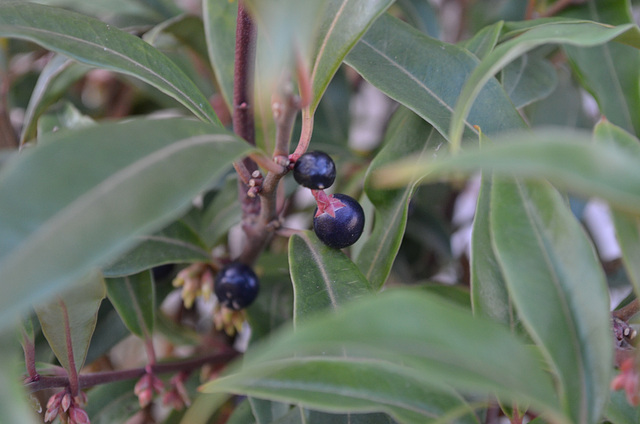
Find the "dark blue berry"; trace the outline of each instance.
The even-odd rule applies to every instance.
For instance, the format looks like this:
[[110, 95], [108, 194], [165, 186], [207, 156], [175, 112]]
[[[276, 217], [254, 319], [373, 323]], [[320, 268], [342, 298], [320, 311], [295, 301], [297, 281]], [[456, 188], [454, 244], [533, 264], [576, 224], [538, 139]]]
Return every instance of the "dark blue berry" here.
[[234, 262], [225, 266], [216, 276], [214, 283], [214, 290], [219, 302], [227, 308], [235, 310], [240, 310], [250, 305], [256, 299], [259, 289], [259, 281], [253, 270], [248, 266], [244, 264]]
[[322, 242], [330, 247], [338, 249], [344, 248], [353, 244], [359, 239], [363, 231], [365, 222], [364, 211], [358, 202], [350, 196], [343, 194], [336, 194], [329, 196], [331, 202], [335, 204], [337, 199], [343, 206], [331, 207], [335, 217], [328, 211], [318, 213], [317, 208], [313, 224], [315, 233]]
[[293, 171], [294, 178], [299, 185], [315, 190], [320, 190], [330, 187], [334, 182], [336, 175], [336, 169], [335, 164], [329, 155], [323, 152], [317, 151], [312, 151], [306, 153], [299, 157], [294, 166]]

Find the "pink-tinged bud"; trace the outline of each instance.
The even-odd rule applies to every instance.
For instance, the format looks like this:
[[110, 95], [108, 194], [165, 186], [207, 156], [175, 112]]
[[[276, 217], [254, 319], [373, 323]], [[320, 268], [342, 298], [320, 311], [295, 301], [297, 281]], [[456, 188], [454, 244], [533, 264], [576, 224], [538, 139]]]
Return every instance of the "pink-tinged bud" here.
[[144, 408], [150, 404], [153, 398], [153, 390], [149, 388], [138, 393], [139, 404], [141, 408]]
[[134, 387], [134, 392], [137, 396], [138, 395], [149, 388], [150, 385], [149, 374], [145, 374], [136, 384]]
[[621, 373], [614, 378], [611, 383], [610, 388], [615, 391], [624, 389], [626, 380], [625, 375]]
[[47, 409], [59, 408], [62, 398], [66, 392], [67, 391], [62, 391], [55, 394], [50, 397], [47, 403]]
[[82, 409], [76, 406], [72, 406], [69, 411], [70, 424], [90, 424], [89, 418], [86, 412]]
[[153, 375], [151, 375], [152, 385], [156, 393], [160, 394], [165, 391], [164, 390], [164, 384], [162, 380], [157, 377]]
[[69, 408], [72, 404], [72, 398], [70, 393], [68, 392], [66, 392], [62, 399], [61, 405], [64, 412], [67, 412]]
[[80, 391], [76, 397], [74, 399], [76, 405], [86, 405], [88, 401], [88, 400], [87, 396], [85, 392]]
[[59, 407], [54, 407], [56, 408], [47, 408], [44, 419], [45, 422], [52, 422], [57, 416], [59, 412]]

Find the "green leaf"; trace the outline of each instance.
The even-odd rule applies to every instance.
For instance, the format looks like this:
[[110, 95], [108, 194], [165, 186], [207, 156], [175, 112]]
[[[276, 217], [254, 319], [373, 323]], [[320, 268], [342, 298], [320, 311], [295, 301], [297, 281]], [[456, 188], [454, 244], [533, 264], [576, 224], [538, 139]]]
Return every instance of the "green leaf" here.
[[64, 129], [77, 129], [88, 126], [94, 125], [95, 121], [88, 116], [81, 113], [71, 102], [63, 101], [50, 111], [40, 116], [37, 122], [37, 130], [40, 141], [45, 141], [49, 134]]
[[403, 238], [407, 220], [407, 211], [410, 199], [414, 191], [415, 184], [410, 184], [403, 188], [394, 190], [381, 190], [372, 185], [372, 180], [375, 170], [408, 155], [414, 158], [418, 159], [428, 154], [447, 141], [426, 122], [409, 110], [403, 108], [394, 114], [386, 134], [383, 148], [376, 156], [369, 167], [365, 181], [365, 192], [375, 208], [372, 233], [362, 247], [356, 259], [356, 263], [374, 289], [379, 289], [387, 279]]
[[635, 424], [640, 422], [640, 408], [631, 406], [626, 398], [625, 392], [621, 390], [622, 391], [612, 391], [604, 415], [611, 424]]
[[471, 38], [461, 43], [461, 46], [468, 50], [481, 60], [496, 47], [497, 44], [505, 23], [503, 21], [499, 21], [494, 24], [485, 27], [479, 31]]
[[317, 107], [329, 83], [341, 64], [345, 57], [357, 42], [367, 31], [375, 20], [384, 13], [387, 8], [392, 4], [394, 0], [326, 0], [326, 6], [320, 20], [316, 43], [312, 56], [311, 78], [313, 95], [310, 107], [312, 115]]
[[516, 108], [521, 108], [529, 104], [547, 97], [555, 88], [557, 84], [557, 76], [554, 66], [544, 58], [534, 53], [529, 53], [521, 56], [509, 64], [503, 69], [501, 81], [506, 91]]
[[441, 31], [440, 25], [438, 21], [438, 12], [431, 3], [420, 0], [395, 0], [395, 6], [398, 7], [403, 13], [403, 19], [410, 23], [420, 31], [434, 38], [439, 38]]
[[512, 299], [522, 323], [543, 352], [559, 382], [559, 396], [568, 414], [575, 422], [596, 423], [608, 396], [613, 356], [607, 286], [605, 277], [592, 244], [560, 194], [547, 183], [525, 183], [503, 178], [494, 178], [492, 183], [490, 229], [493, 234], [493, 245]]
[[220, 125], [219, 121], [207, 99], [177, 65], [160, 52], [137, 37], [93, 18], [62, 9], [24, 2], [0, 3], [0, 36], [28, 40], [38, 44], [45, 48], [68, 56], [82, 63], [129, 75], [142, 80], [178, 101], [202, 120]]
[[[640, 52], [635, 48], [617, 43], [610, 42], [591, 48], [580, 48], [569, 46], [564, 48], [576, 74], [577, 79], [583, 87], [589, 91], [596, 99], [600, 108], [600, 112], [612, 122], [628, 131], [636, 134], [640, 134], [640, 118], [638, 113], [640, 109]], [[574, 8], [564, 14], [574, 18], [589, 19], [611, 25], [634, 24], [635, 21], [631, 13], [631, 8], [627, 0], [613, 0], [605, 2], [589, 0], [584, 7]]]
[[203, 10], [203, 18], [209, 57], [221, 92], [229, 110], [233, 110], [233, 99], [235, 48], [236, 22], [238, 2], [231, 2], [227, 0], [205, 0], [202, 2]]
[[238, 198], [238, 182], [237, 178], [227, 178], [224, 184], [217, 193], [210, 205], [208, 205], [203, 213], [201, 226], [202, 228], [200, 232], [207, 246], [215, 246], [226, 235], [233, 226], [241, 222], [242, 216], [238, 212], [241, 207]]
[[252, 414], [255, 419], [255, 424], [267, 424], [271, 423], [287, 414], [290, 407], [290, 404], [278, 402], [250, 397], [247, 400], [251, 407]]
[[36, 307], [36, 311], [43, 333], [61, 365], [72, 375], [71, 369], [75, 368], [75, 372], [79, 372], [84, 363], [91, 339], [96, 325], [98, 310], [101, 303], [106, 294], [104, 282], [101, 275], [93, 271], [68, 290], [52, 299], [47, 303]]
[[208, 54], [203, 21], [197, 16], [186, 14], [180, 14], [164, 21], [145, 33], [143, 39], [154, 47], [161, 34], [170, 34], [183, 45], [193, 50], [201, 59], [208, 60]]
[[[640, 212], [630, 213], [614, 209], [612, 213], [617, 238], [622, 252], [623, 260], [627, 273], [636, 293], [640, 293]], [[628, 156], [634, 159], [637, 164], [640, 160], [640, 141], [635, 137], [624, 130], [607, 121], [602, 121], [595, 126], [594, 135], [596, 142], [622, 149]]]
[[507, 134], [496, 138], [493, 143], [480, 149], [469, 147], [456, 155], [442, 155], [436, 159], [428, 158], [417, 163], [412, 158], [391, 164], [377, 171], [374, 180], [377, 187], [397, 187], [412, 181], [419, 175], [423, 178], [420, 182], [425, 183], [445, 177], [468, 175], [480, 170], [493, 172], [497, 175], [505, 175], [533, 179], [547, 179], [555, 185], [586, 197], [597, 196], [609, 202], [616, 207], [629, 212], [640, 212], [640, 173], [637, 160], [617, 146], [592, 143], [592, 134], [579, 131], [541, 130], [534, 133], [526, 132]]
[[226, 424], [258, 424], [256, 420], [252, 411], [252, 407], [249, 401], [249, 398], [245, 398], [234, 408], [233, 412], [229, 418], [226, 422]]
[[[468, 311], [437, 296], [413, 290], [389, 290], [378, 295], [363, 298], [334, 312], [329, 312], [298, 324], [295, 332], [283, 332], [267, 344], [247, 352], [240, 367], [231, 368], [226, 375], [201, 387], [206, 392], [258, 393], [265, 398], [283, 400], [326, 411], [388, 411], [410, 423], [420, 414], [424, 423], [431, 414], [457, 411], [462, 415], [468, 412], [468, 404], [457, 410], [449, 387], [478, 395], [488, 395], [531, 404], [533, 409], [560, 422], [567, 422], [558, 405], [550, 377], [540, 367], [537, 356], [521, 341], [500, 325], [473, 317]], [[451, 327], [457, 329], [454, 337], [451, 333]]]
[[301, 424], [307, 423], [320, 424], [395, 424], [395, 421], [391, 419], [388, 415], [380, 413], [362, 414], [343, 414], [341, 415], [322, 412], [311, 410], [313, 411], [308, 411], [308, 416], [307, 421], [297, 421]]
[[294, 288], [294, 322], [298, 323], [313, 313], [327, 309], [334, 310], [355, 299], [370, 294], [371, 290], [369, 283], [356, 266], [342, 251], [325, 246], [310, 230], [294, 234], [289, 241], [289, 261], [290, 273]]
[[137, 397], [134, 392], [135, 380], [126, 380], [117, 382], [100, 385], [93, 388], [88, 392], [88, 401], [85, 410], [94, 424], [101, 424], [124, 423], [134, 415], [139, 409], [139, 402]]
[[55, 55], [47, 64], [41, 72], [26, 109], [20, 141], [23, 143], [35, 136], [37, 121], [46, 108], [56, 101], [68, 90], [69, 86], [75, 82], [85, 74], [90, 68], [90, 67], [75, 62], [62, 55]]
[[145, 271], [140, 273], [124, 277], [105, 280], [108, 298], [115, 308], [128, 329], [134, 334], [144, 339], [149, 339], [153, 332], [155, 320], [155, 288], [152, 276], [151, 271]]
[[0, 333], [0, 410], [2, 410], [2, 419], [9, 423], [17, 423], [34, 424], [43, 422], [33, 411], [39, 406], [44, 409], [45, 405], [38, 405], [34, 398], [29, 399], [36, 404], [30, 405], [22, 383], [22, 373], [24, 373], [24, 363], [18, 360], [18, 351], [14, 349], [15, 345], [15, 340], [11, 331]]
[[493, 82], [494, 75], [501, 69], [523, 54], [541, 45], [554, 43], [574, 45], [583, 47], [598, 45], [619, 38], [624, 41], [623, 34], [630, 33], [629, 37], [637, 35], [637, 29], [632, 25], [623, 25], [613, 28], [609, 26], [587, 21], [568, 20], [543, 23], [530, 29], [526, 32], [500, 45], [487, 55], [468, 77], [460, 94], [456, 101], [453, 116], [450, 121], [449, 139], [453, 146], [458, 146], [468, 125], [468, 119], [483, 128], [483, 132], [489, 134], [483, 123], [473, 119], [473, 109], [478, 107], [485, 85]]
[[470, 267], [471, 291], [472, 306], [475, 315], [485, 316], [504, 324], [513, 331], [516, 321], [513, 308], [502, 272], [499, 265], [493, 243], [493, 234], [491, 230], [490, 221], [492, 181], [491, 175], [483, 174], [481, 184], [472, 231]]
[[[430, 38], [391, 16], [385, 15], [380, 17], [347, 57], [346, 62], [353, 67], [368, 81], [392, 98], [412, 110], [436, 128], [441, 134], [446, 135], [452, 122], [454, 105], [465, 82], [478, 63], [477, 58], [463, 48]], [[477, 137], [477, 131], [472, 125], [479, 125], [484, 133], [491, 134], [502, 130], [524, 127], [524, 123], [502, 88], [496, 80], [490, 80], [480, 94], [468, 117], [463, 123], [467, 135]]]
[[250, 146], [213, 125], [185, 119], [137, 120], [96, 125], [79, 130], [58, 132], [51, 135], [51, 140], [25, 151], [3, 167], [0, 173], [0, 255], [0, 274], [8, 281], [20, 281], [21, 284], [5, 285], [0, 305], [0, 321], [4, 327], [30, 304], [46, 299], [96, 267], [102, 266], [132, 247], [136, 237], [156, 231], [181, 214], [190, 204], [192, 199], [223, 173], [228, 165], [250, 151]]
[[103, 274], [107, 277], [114, 277], [134, 274], [153, 267], [166, 264], [178, 263], [206, 262], [212, 260], [206, 246], [193, 229], [181, 220], [173, 223], [161, 231], [155, 234], [136, 237], [137, 246], [123, 255], [114, 262], [103, 268]]

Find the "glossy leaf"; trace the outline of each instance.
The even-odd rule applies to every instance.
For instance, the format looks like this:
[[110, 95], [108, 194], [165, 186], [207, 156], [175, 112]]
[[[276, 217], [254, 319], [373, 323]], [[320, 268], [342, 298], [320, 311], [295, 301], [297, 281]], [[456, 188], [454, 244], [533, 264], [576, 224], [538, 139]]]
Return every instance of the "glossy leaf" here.
[[107, 277], [114, 277], [134, 274], [153, 267], [167, 264], [178, 263], [207, 262], [212, 258], [205, 244], [194, 230], [182, 221], [176, 221], [161, 231], [155, 234], [136, 237], [137, 246], [120, 257], [113, 263], [103, 268], [103, 274]]
[[[640, 212], [632, 213], [628, 213], [618, 210], [613, 210], [612, 215], [618, 242], [622, 251], [624, 264], [628, 275], [636, 293], [640, 293]], [[640, 159], [640, 142], [637, 138], [620, 128], [607, 121], [602, 121], [594, 128], [594, 135], [596, 142], [617, 147], [623, 150], [629, 157], [634, 159], [637, 164]]]
[[494, 178], [492, 183], [490, 220], [494, 248], [510, 294], [522, 323], [543, 352], [559, 382], [559, 396], [568, 414], [575, 422], [594, 423], [598, 421], [608, 395], [613, 351], [606, 280], [592, 244], [560, 194], [547, 183], [525, 183], [503, 178]]
[[289, 267], [294, 289], [294, 322], [297, 323], [314, 313], [327, 309], [334, 310], [359, 297], [365, 296], [371, 293], [370, 284], [355, 265], [342, 251], [325, 246], [311, 231], [304, 231], [292, 236], [289, 241]]
[[178, 101], [202, 120], [220, 125], [213, 109], [206, 98], [180, 68], [163, 54], [135, 36], [95, 19], [59, 8], [53, 8], [37, 4], [22, 2], [9, 2], [0, 4], [0, 36], [24, 39], [37, 43], [45, 48], [65, 55], [85, 64], [118, 72], [132, 76], [149, 84]]
[[106, 281], [107, 294], [110, 301], [131, 333], [145, 339], [149, 339], [153, 333], [155, 317], [155, 288], [153, 279], [150, 271], [145, 271], [140, 273], [120, 278], [108, 279]]
[[595, 196], [600, 197], [618, 208], [631, 212], [640, 212], [640, 171], [637, 165], [637, 160], [615, 145], [593, 144], [591, 134], [577, 131], [541, 131], [534, 133], [515, 133], [496, 138], [494, 143], [481, 149], [468, 148], [456, 155], [441, 155], [435, 160], [425, 159], [414, 166], [414, 159], [392, 164], [378, 171], [374, 181], [377, 186], [396, 187], [411, 181], [418, 175], [424, 178], [420, 181], [425, 183], [445, 177], [469, 175], [479, 170], [491, 171], [497, 174], [534, 179], [547, 179], [556, 185], [586, 197]]
[[461, 140], [470, 120], [481, 127], [485, 133], [489, 134], [482, 122], [472, 119], [473, 109], [478, 107], [482, 91], [486, 84], [492, 83], [494, 75], [508, 64], [525, 53], [541, 45], [548, 44], [566, 44], [584, 47], [598, 45], [616, 39], [631, 43], [638, 43], [638, 29], [631, 25], [623, 25], [614, 27], [586, 21], [556, 21], [541, 24], [514, 38], [501, 44], [485, 57], [469, 76], [455, 103], [455, 109], [450, 123], [449, 138], [453, 145], [457, 146]]
[[[395, 18], [385, 15], [380, 17], [347, 57], [346, 62], [353, 67], [367, 80], [392, 98], [412, 110], [436, 128], [441, 134], [446, 135], [452, 122], [454, 106], [465, 82], [478, 64], [477, 58], [463, 48], [430, 38]], [[502, 130], [524, 127], [524, 123], [497, 81], [491, 79], [483, 90], [468, 117], [463, 123], [467, 135], [477, 137], [477, 131], [472, 125], [479, 125], [485, 134], [492, 134]]]
[[[563, 47], [577, 75], [577, 81], [594, 96], [603, 115], [613, 123], [628, 131], [636, 134], [640, 133], [640, 119], [638, 115], [640, 108], [640, 52], [636, 48], [618, 43], [612, 42], [589, 48], [579, 48], [571, 46]], [[611, 25], [636, 24], [631, 12], [628, 0], [613, 0], [605, 2], [589, 0], [586, 5], [568, 11], [564, 14], [574, 18], [589, 19]]]
[[224, 99], [230, 110], [233, 110], [232, 104], [233, 98], [233, 83], [235, 52], [236, 19], [237, 15], [238, 2], [231, 2], [227, 0], [205, 0], [202, 2], [203, 10], [203, 18], [209, 56], [217, 81]]
[[557, 76], [554, 66], [548, 61], [538, 55], [530, 53], [521, 56], [509, 64], [503, 69], [501, 81], [506, 91], [516, 108], [521, 108], [536, 101], [543, 99], [553, 91], [557, 83]]
[[45, 109], [58, 99], [64, 94], [71, 84], [75, 82], [88, 71], [90, 67], [75, 62], [62, 55], [55, 55], [47, 64], [40, 74], [37, 82], [30, 99], [29, 104], [25, 112], [23, 127], [20, 139], [22, 143], [35, 136], [35, 131], [38, 117], [43, 113]]
[[313, 95], [310, 107], [312, 115], [317, 107], [326, 89], [345, 57], [361, 37], [365, 34], [372, 24], [393, 2], [392, 0], [327, 0], [325, 9], [322, 15], [317, 36], [317, 40], [312, 56], [311, 76]]
[[[248, 145], [212, 125], [184, 119], [160, 120], [132, 120], [127, 122], [102, 124], [68, 132], [60, 131], [49, 136], [50, 140], [24, 152], [2, 168], [0, 175], [0, 264], [0, 274], [9, 281], [23, 282], [3, 287], [4, 295], [0, 301], [0, 321], [5, 325], [30, 304], [43, 300], [62, 289], [94, 267], [103, 265], [132, 247], [136, 237], [156, 231], [179, 215], [197, 194], [223, 173], [232, 162], [251, 150]], [[54, 171], [58, 178], [50, 178]]]
[[[500, 325], [472, 317], [469, 312], [434, 295], [430, 295], [413, 290], [390, 290], [375, 296], [363, 298], [335, 312], [325, 314], [299, 324], [295, 331], [282, 333], [266, 345], [247, 353], [240, 368], [231, 368], [226, 376], [206, 384], [202, 389], [207, 392], [257, 393], [266, 398], [299, 402], [306, 406], [327, 411], [363, 411], [386, 410], [410, 423], [420, 414], [423, 423], [436, 409], [440, 398], [422, 396], [430, 391], [449, 398], [442, 406], [452, 412], [451, 396], [446, 386], [479, 395], [497, 395], [502, 398], [530, 403], [534, 409], [553, 417], [558, 422], [567, 422], [560, 411], [549, 376], [539, 366], [537, 357], [518, 339]], [[455, 337], [451, 336], [450, 328], [457, 328]], [[429, 323], [433, 325], [413, 325], [408, 323]]]
[[75, 366], [75, 371], [80, 371], [84, 363], [91, 339], [96, 325], [98, 310], [103, 299], [106, 295], [104, 281], [98, 272], [92, 272], [82, 279], [79, 283], [60, 295], [56, 296], [46, 303], [35, 308], [43, 333], [61, 365], [68, 371]]
[[491, 174], [483, 173], [474, 219], [471, 243], [470, 273], [471, 285], [471, 296], [474, 315], [485, 316], [502, 323], [513, 331], [516, 321], [515, 313], [509, 295], [505, 280], [499, 265], [493, 242], [493, 235], [490, 222], [492, 181]]
[[397, 190], [381, 190], [372, 185], [372, 177], [376, 170], [407, 155], [417, 159], [427, 155], [432, 156], [446, 140], [426, 122], [412, 112], [405, 108], [396, 113], [390, 124], [385, 137], [384, 147], [376, 156], [369, 167], [365, 181], [365, 193], [374, 206], [373, 231], [362, 247], [355, 261], [374, 289], [379, 289], [387, 279], [403, 238], [407, 220], [407, 213], [409, 202], [415, 187], [413, 183]]

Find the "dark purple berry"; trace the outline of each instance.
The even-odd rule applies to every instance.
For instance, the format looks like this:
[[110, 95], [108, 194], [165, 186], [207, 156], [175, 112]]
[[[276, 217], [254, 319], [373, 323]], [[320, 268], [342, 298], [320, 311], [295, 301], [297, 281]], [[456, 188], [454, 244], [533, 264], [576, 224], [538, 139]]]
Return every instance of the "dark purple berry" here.
[[230, 309], [239, 310], [248, 306], [256, 299], [259, 289], [259, 281], [255, 273], [248, 265], [235, 262], [225, 266], [216, 276], [214, 283], [214, 290], [220, 304]]
[[319, 207], [326, 207], [325, 211], [316, 210], [313, 224], [315, 233], [322, 242], [330, 247], [338, 249], [344, 248], [353, 244], [357, 241], [363, 232], [365, 219], [363, 209], [357, 201], [348, 195], [342, 194], [335, 194], [328, 197], [330, 204], [330, 208], [319, 203]]
[[336, 176], [336, 169], [335, 164], [329, 155], [323, 152], [317, 151], [312, 151], [306, 153], [299, 157], [295, 163], [293, 170], [294, 179], [299, 184], [310, 189], [317, 190], [326, 189], [332, 185]]

